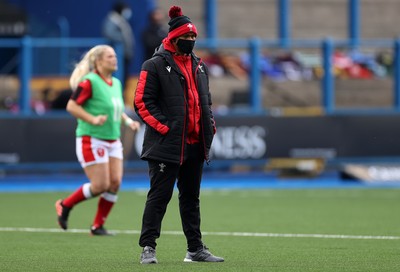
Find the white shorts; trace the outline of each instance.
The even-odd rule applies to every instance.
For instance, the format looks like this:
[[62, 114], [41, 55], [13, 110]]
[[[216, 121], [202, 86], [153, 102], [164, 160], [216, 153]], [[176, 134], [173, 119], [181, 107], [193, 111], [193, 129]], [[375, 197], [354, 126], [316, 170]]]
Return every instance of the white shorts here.
[[78, 160], [83, 168], [90, 165], [109, 162], [109, 157], [114, 157], [123, 160], [123, 148], [120, 139], [111, 141], [103, 140], [88, 136], [76, 137], [76, 152]]

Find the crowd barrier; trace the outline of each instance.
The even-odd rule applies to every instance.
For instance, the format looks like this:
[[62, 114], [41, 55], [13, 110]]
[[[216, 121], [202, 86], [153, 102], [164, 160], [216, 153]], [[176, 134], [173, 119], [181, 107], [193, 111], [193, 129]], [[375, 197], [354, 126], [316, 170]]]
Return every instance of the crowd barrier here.
[[[33, 75], [32, 66], [32, 53], [34, 48], [61, 48], [90, 47], [97, 44], [106, 43], [105, 39], [75, 38], [34, 38], [27, 36], [17, 39], [0, 39], [0, 48], [17, 48], [20, 53], [20, 58], [18, 70], [18, 76], [20, 81], [19, 102], [20, 115], [26, 115], [32, 114], [30, 102], [31, 96], [30, 83]], [[249, 112], [257, 114], [267, 112], [268, 109], [263, 108], [261, 96], [261, 73], [260, 68], [261, 50], [264, 48], [281, 48], [281, 40], [268, 40], [256, 37], [249, 39], [198, 39], [196, 47], [211, 50], [222, 49], [244, 49], [248, 50], [250, 57], [250, 68], [248, 80], [249, 98]], [[342, 47], [353, 48], [355, 43], [351, 40], [339, 41], [327, 38], [323, 40], [292, 40], [284, 42], [287, 48], [308, 48], [321, 49], [323, 62], [323, 76], [321, 82], [321, 106], [326, 114], [333, 114], [341, 112], [335, 106], [335, 78], [333, 72], [333, 67], [332, 56], [336, 47]], [[377, 48], [393, 49], [394, 60], [393, 87], [393, 105], [391, 109], [385, 110], [391, 113], [400, 111], [400, 40], [395, 39], [393, 40], [359, 40], [356, 46], [365, 46]], [[123, 56], [123, 51], [122, 46], [116, 45], [116, 51], [119, 57]], [[116, 77], [120, 78], [123, 73], [122, 68], [116, 72]], [[60, 51], [60, 59], [64, 59], [67, 57]], [[118, 60], [122, 63], [122, 59]]]

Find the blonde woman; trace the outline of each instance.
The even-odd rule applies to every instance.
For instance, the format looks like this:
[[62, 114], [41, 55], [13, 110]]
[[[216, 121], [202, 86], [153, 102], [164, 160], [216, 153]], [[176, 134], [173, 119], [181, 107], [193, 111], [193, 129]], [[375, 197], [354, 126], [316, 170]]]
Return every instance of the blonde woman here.
[[62, 229], [67, 230], [69, 213], [74, 206], [83, 201], [99, 196], [97, 212], [90, 229], [92, 235], [111, 235], [103, 226], [113, 206], [117, 200], [117, 194], [121, 184], [123, 172], [123, 148], [120, 139], [120, 126], [122, 122], [134, 131], [139, 129], [140, 123], [129, 118], [124, 112], [124, 107], [121, 82], [112, 75], [117, 69], [117, 60], [115, 51], [109, 45], [99, 45], [92, 48], [77, 65], [70, 78], [70, 83], [73, 93], [67, 105], [67, 111], [77, 118], [76, 141], [76, 153], [79, 161], [86, 175], [90, 182], [84, 184], [70, 195], [63, 199], [58, 200], [55, 205], [59, 224]]

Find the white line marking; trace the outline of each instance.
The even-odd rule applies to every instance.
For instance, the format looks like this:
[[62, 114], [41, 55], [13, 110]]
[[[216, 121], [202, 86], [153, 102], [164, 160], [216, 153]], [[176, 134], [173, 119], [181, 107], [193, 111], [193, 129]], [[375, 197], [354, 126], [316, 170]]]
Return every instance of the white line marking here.
[[[296, 234], [274, 233], [263, 233], [241, 232], [202, 232], [203, 235], [220, 236], [227, 236], [250, 237], [267, 237], [290, 238], [309, 238], [332, 239], [354, 239], [377, 240], [400, 240], [400, 236], [383, 236], [361, 235], [349, 235], [327, 234]], [[28, 228], [6, 227], [0, 227], [0, 232], [26, 232], [49, 233], [87, 233], [90, 231], [85, 229], [70, 229], [66, 231], [56, 228]], [[140, 234], [140, 231], [136, 230], [112, 230], [113, 233], [118, 234]], [[183, 235], [183, 231], [162, 231], [162, 234], [167, 235]]]

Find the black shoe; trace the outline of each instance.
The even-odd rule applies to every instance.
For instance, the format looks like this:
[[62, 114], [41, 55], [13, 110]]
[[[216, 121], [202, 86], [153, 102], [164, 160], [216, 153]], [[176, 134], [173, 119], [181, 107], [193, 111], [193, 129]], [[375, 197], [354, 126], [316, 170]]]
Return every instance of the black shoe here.
[[68, 220], [69, 214], [72, 208], [65, 207], [63, 204], [61, 199], [57, 201], [56, 201], [55, 205], [56, 211], [58, 218], [58, 223], [61, 228], [65, 230], [67, 230], [68, 226]]
[[153, 248], [149, 246], [145, 246], [147, 247], [144, 247], [142, 253], [141, 252], [140, 263], [143, 264], [157, 264], [158, 262], [156, 258], [156, 250]]
[[107, 231], [103, 226], [97, 227], [91, 226], [90, 230], [92, 235], [99, 236], [112, 236], [116, 234]]
[[224, 262], [224, 259], [221, 257], [214, 256], [204, 244], [203, 247], [202, 247], [195, 252], [190, 252], [188, 251], [184, 259], [184, 262]]

